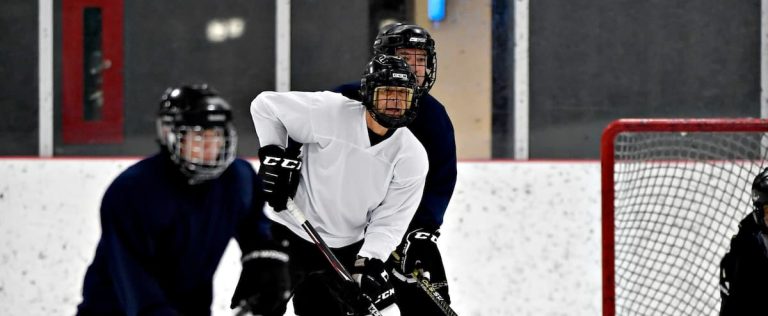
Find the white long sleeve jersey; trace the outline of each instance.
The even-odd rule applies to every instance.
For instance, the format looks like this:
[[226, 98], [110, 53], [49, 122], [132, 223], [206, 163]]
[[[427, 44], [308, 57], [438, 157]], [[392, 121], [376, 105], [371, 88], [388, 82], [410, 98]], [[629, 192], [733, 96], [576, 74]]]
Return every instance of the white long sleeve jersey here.
[[[407, 128], [399, 128], [388, 138], [373, 146], [370, 142], [365, 117], [366, 109], [362, 103], [332, 92], [262, 92], [251, 103], [251, 113], [261, 146], [276, 144], [284, 147], [289, 137], [303, 144], [303, 163], [299, 185], [294, 201], [330, 247], [343, 247], [365, 239], [359, 255], [378, 259], [385, 261], [401, 240], [420, 202], [428, 169], [427, 154], [422, 145]], [[309, 237], [298, 224], [286, 212], [278, 213], [267, 207], [267, 217], [286, 226], [296, 234], [309, 241]]]

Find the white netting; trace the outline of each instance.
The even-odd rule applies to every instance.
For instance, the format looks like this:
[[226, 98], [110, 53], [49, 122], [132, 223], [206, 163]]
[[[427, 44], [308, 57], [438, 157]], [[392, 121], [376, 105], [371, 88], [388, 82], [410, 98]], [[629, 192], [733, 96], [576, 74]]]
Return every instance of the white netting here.
[[768, 134], [763, 132], [717, 133], [692, 132], [620, 132], [614, 141], [614, 190], [615, 300], [616, 315], [717, 315], [720, 303], [719, 288], [719, 262], [728, 249], [730, 238], [736, 232], [738, 223], [751, 209], [750, 190], [752, 178], [765, 166], [765, 154], [768, 142]]

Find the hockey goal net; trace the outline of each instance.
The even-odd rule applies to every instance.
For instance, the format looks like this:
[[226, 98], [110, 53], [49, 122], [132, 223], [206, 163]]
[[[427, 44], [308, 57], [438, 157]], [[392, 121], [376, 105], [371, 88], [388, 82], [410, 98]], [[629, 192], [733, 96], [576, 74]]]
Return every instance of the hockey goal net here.
[[752, 178], [765, 166], [768, 147], [768, 120], [752, 119], [624, 119], [613, 122], [606, 129], [601, 140], [602, 205], [603, 315], [717, 315], [720, 303], [719, 284], [719, 262], [728, 249], [731, 236], [736, 233], [738, 223], [751, 209], [750, 189]]

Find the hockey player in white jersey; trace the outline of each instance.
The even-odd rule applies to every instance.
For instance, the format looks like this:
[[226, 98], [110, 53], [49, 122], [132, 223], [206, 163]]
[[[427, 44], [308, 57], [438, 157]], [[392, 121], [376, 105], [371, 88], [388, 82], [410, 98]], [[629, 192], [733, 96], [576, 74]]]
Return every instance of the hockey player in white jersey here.
[[[290, 266], [294, 295], [294, 310], [297, 315], [362, 315], [367, 312], [357, 309], [349, 299], [349, 288], [340, 283], [328, 263], [317, 250], [299, 224], [284, 212], [286, 201], [291, 196], [337, 257], [354, 276], [363, 292], [380, 310], [394, 304], [394, 291], [383, 263], [400, 242], [419, 204], [428, 170], [427, 155], [422, 145], [405, 126], [417, 116], [417, 81], [404, 60], [397, 56], [377, 55], [368, 64], [361, 82], [362, 103], [332, 92], [265, 92], [256, 97], [251, 106], [251, 113], [261, 146], [259, 154], [262, 163], [259, 172], [264, 180], [264, 188], [270, 208], [267, 215], [278, 224], [274, 230], [274, 238], [289, 242]], [[289, 138], [303, 145], [303, 164], [295, 160], [284, 150]], [[295, 187], [298, 172], [301, 178]]]

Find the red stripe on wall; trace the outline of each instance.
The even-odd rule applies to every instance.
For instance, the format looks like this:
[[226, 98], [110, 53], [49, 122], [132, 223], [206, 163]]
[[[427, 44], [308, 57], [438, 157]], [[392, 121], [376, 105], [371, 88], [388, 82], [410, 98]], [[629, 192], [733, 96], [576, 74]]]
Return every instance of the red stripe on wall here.
[[[62, 103], [62, 127], [63, 143], [68, 144], [95, 144], [122, 143], [124, 138], [123, 57], [123, 0], [63, 0], [62, 9], [62, 72], [63, 76], [62, 81], [63, 98]], [[97, 120], [86, 121], [84, 117], [83, 102], [84, 79], [83, 68], [84, 64], [83, 33], [83, 12], [86, 7], [97, 7], [102, 9], [102, 41], [103, 59], [109, 61], [110, 67], [103, 72], [103, 80], [102, 87], [104, 100], [101, 118]]]

